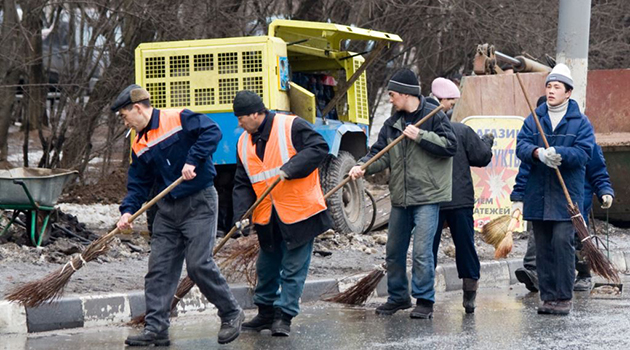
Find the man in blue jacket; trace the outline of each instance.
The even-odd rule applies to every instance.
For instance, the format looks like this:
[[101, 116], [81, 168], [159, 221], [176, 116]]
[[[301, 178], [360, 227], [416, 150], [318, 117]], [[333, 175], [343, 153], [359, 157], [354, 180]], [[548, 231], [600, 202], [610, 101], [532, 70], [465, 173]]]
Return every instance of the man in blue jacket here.
[[120, 207], [121, 217], [116, 225], [120, 230], [132, 228], [129, 219], [145, 202], [155, 182], [160, 192], [181, 176], [185, 180], [157, 203], [158, 210], [154, 221], [148, 272], [145, 277], [146, 325], [142, 334], [128, 337], [125, 343], [131, 346], [168, 346], [170, 342], [168, 334], [170, 308], [185, 258], [188, 275], [196, 284], [207, 299], [216, 306], [222, 322], [217, 341], [222, 344], [231, 342], [239, 336], [244, 314], [231, 292], [227, 283], [213, 259], [212, 250], [216, 234], [218, 207], [218, 198], [213, 182], [216, 171], [212, 162], [212, 157], [222, 136], [218, 125], [205, 115], [193, 112], [187, 109], [172, 109], [158, 110], [151, 106], [149, 92], [134, 83], [122, 91], [111, 107], [112, 112], [117, 112], [126, 125], [138, 133], [132, 145], [132, 162], [128, 173], [127, 194]]
[[[550, 147], [546, 149], [532, 115], [528, 117], [518, 135], [516, 152], [519, 159], [530, 166], [530, 171], [524, 191], [522, 210], [524, 219], [532, 222], [536, 245], [537, 274], [539, 278], [540, 297], [543, 303], [538, 309], [538, 313], [568, 315], [572, 307], [572, 295], [575, 276], [575, 250], [573, 242], [575, 233], [567, 207], [568, 205], [555, 170], [560, 170], [572, 201], [582, 208], [584, 193], [585, 168], [591, 157], [594, 143], [593, 129], [587, 117], [580, 112], [578, 104], [570, 98], [573, 87], [573, 82], [570, 71], [566, 65], [558, 63], [546, 79], [546, 89], [547, 103], [540, 106], [536, 111]], [[520, 209], [517, 201], [513, 209]]]
[[[594, 144], [593, 156], [586, 167], [586, 172], [584, 196], [584, 202], [581, 210], [588, 228], [589, 214], [592, 207], [592, 199], [594, 193], [600, 202], [602, 209], [609, 209], [612, 205], [614, 198], [614, 191], [612, 187], [601, 147], [597, 144]], [[538, 281], [536, 270], [535, 241], [531, 234], [528, 239], [528, 244], [526, 253], [523, 259], [523, 267], [516, 270], [515, 274], [520, 283], [524, 283], [526, 287], [533, 292], [538, 292]], [[581, 243], [576, 237], [576, 265], [577, 275], [573, 291], [589, 291], [592, 287], [590, 267], [587, 262], [581, 258]], [[514, 187], [510, 197], [512, 202], [522, 202], [523, 198], [523, 193], [529, 172], [529, 167], [526, 163], [521, 163]]]

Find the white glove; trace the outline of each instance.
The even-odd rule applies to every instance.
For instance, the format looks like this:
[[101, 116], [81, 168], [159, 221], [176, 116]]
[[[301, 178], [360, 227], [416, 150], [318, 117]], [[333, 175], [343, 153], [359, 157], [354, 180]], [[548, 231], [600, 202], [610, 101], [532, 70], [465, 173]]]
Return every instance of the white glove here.
[[512, 203], [511, 211], [512, 215], [515, 215], [516, 211], [518, 211], [518, 216], [521, 216], [523, 212], [523, 202], [521, 201], [516, 201]]
[[560, 154], [557, 154], [554, 147], [547, 148], [539, 147], [538, 150], [538, 157], [540, 161], [549, 167], [556, 168], [561, 165], [562, 158]]
[[282, 170], [279, 171], [279, 176], [281, 180], [286, 180], [288, 179], [288, 175]]
[[248, 226], [249, 224], [249, 219], [244, 219], [240, 221], [237, 221], [234, 226], [238, 229], [240, 230]]
[[611, 195], [607, 194], [606, 194], [602, 196], [602, 203], [601, 208], [604, 209], [609, 209], [612, 205], [613, 201], [613, 197]]

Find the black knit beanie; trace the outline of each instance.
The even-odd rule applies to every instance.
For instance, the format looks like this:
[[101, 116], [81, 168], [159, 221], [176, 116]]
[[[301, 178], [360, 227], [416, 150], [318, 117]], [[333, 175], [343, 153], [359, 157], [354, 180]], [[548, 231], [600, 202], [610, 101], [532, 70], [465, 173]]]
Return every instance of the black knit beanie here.
[[261, 98], [255, 93], [251, 91], [246, 90], [242, 90], [237, 93], [233, 101], [233, 109], [234, 115], [238, 117], [248, 115], [259, 112], [264, 111], [265, 107], [263, 102]]
[[415, 96], [420, 96], [420, 87], [419, 80], [415, 73], [408, 69], [401, 69], [394, 74], [390, 80], [388, 84], [388, 90], [393, 91], [404, 94]]

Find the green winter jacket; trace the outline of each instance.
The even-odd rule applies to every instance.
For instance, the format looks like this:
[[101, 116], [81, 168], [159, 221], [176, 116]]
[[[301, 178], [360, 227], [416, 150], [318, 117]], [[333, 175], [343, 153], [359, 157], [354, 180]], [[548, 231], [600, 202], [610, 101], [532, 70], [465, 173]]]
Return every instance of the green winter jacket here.
[[[439, 112], [421, 125], [421, 130], [416, 140], [404, 139], [366, 169], [366, 175], [374, 174], [389, 168], [390, 172], [389, 186], [392, 206], [400, 207], [438, 203], [451, 201], [452, 192], [452, 161], [457, 149], [457, 140], [449, 120], [443, 112]], [[405, 127], [405, 117], [407, 113], [398, 111], [386, 120], [379, 134], [377, 142], [371, 147], [369, 153], [359, 161], [359, 165], [365, 163], [381, 150], [402, 134]], [[421, 96], [421, 102], [418, 110], [413, 113], [413, 120], [414, 124], [437, 107], [428, 103]]]

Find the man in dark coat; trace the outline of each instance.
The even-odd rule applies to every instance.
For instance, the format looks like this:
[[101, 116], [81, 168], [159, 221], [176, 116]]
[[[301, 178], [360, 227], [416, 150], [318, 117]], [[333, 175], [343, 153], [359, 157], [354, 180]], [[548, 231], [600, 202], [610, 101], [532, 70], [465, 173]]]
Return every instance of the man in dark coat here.
[[[299, 302], [307, 275], [313, 248], [314, 238], [332, 227], [332, 221], [324, 203], [318, 175], [318, 167], [330, 150], [322, 136], [314, 130], [309, 123], [299, 117], [277, 114], [266, 109], [261, 99], [256, 93], [245, 90], [237, 93], [233, 105], [234, 113], [245, 132], [239, 141], [238, 154], [233, 193], [234, 217], [239, 219], [255, 201], [262, 191], [279, 176], [282, 180], [256, 209], [252, 218], [261, 248], [256, 265], [258, 280], [253, 299], [259, 310], [258, 315], [248, 322], [243, 323], [243, 329], [257, 331], [271, 328], [272, 336], [288, 336], [292, 319], [299, 313]], [[247, 218], [236, 224], [241, 228], [250, 222]], [[312, 211], [296, 214], [300, 209], [311, 207]], [[256, 163], [261, 171], [256, 175]]]
[[207, 299], [216, 306], [222, 322], [217, 341], [222, 344], [229, 343], [239, 336], [245, 316], [213, 258], [212, 249], [215, 240], [218, 211], [218, 198], [213, 183], [216, 172], [211, 158], [222, 136], [219, 126], [207, 116], [187, 109], [169, 109], [159, 110], [151, 106], [149, 92], [134, 83], [122, 91], [111, 107], [112, 111], [117, 112], [127, 127], [133, 128], [138, 134], [132, 145], [132, 162], [128, 171], [127, 194], [120, 207], [121, 216], [117, 224], [119, 229], [131, 228], [130, 217], [143, 205], [154, 185], [159, 193], [181, 176], [185, 180], [157, 203], [158, 210], [154, 221], [148, 272], [145, 277], [146, 325], [143, 332], [138, 335], [130, 335], [124, 343], [131, 346], [170, 345], [168, 330], [169, 326], [170, 307], [178, 283], [185, 258], [188, 275]]
[[[492, 159], [492, 147], [494, 138], [493, 134], [487, 134], [480, 138], [473, 129], [462, 123], [451, 122], [453, 130], [458, 142], [457, 151], [453, 159], [452, 186], [452, 201], [441, 203], [437, 230], [433, 242], [434, 265], [437, 266], [437, 258], [443, 225], [447, 221], [456, 250], [456, 262], [459, 278], [463, 280], [462, 286], [463, 292], [463, 303], [466, 313], [474, 313], [476, 293], [480, 276], [480, 262], [475, 248], [473, 211], [474, 205], [474, 189], [471, 176], [470, 167], [486, 167]], [[431, 97], [426, 100], [445, 106], [446, 112], [451, 109], [454, 103], [460, 96], [459, 90], [455, 84], [446, 78], [438, 78], [433, 81]]]

